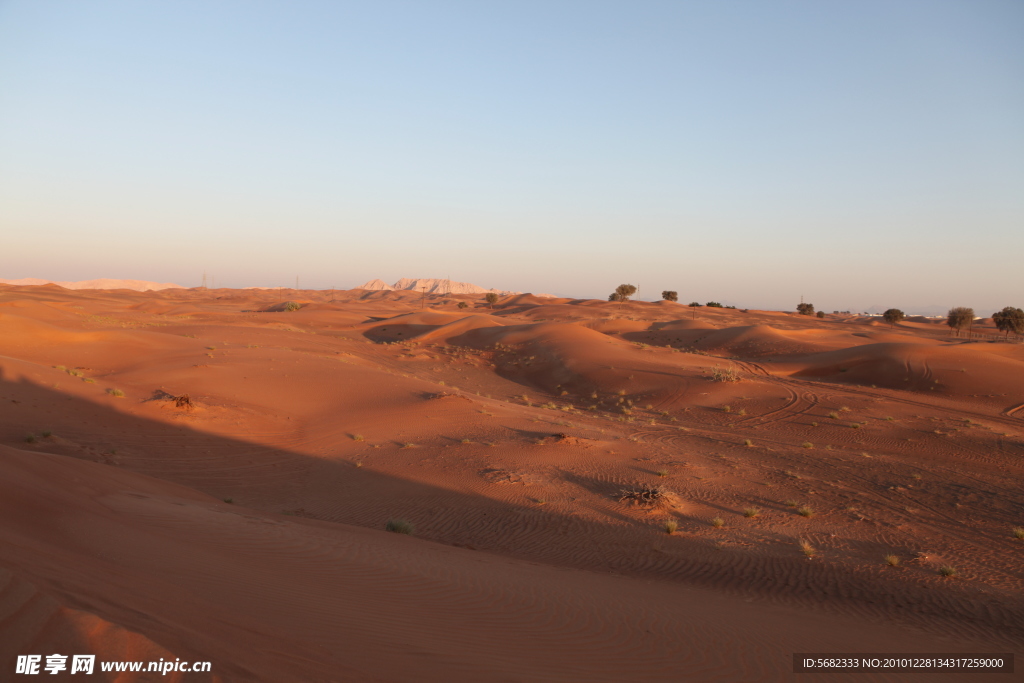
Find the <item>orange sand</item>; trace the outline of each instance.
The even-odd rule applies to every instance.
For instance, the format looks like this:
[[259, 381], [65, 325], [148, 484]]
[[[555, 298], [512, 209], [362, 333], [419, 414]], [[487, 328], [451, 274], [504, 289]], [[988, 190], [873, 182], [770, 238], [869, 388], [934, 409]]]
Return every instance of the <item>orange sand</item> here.
[[[1010, 341], [956, 339], [936, 323], [908, 322], [892, 328], [845, 315], [816, 319], [778, 312], [698, 309], [667, 303], [614, 303], [517, 295], [490, 308], [479, 295], [427, 296], [411, 291], [165, 290], [156, 293], [0, 286], [0, 679], [8, 680], [16, 654], [95, 653], [102, 659], [209, 659], [214, 674], [156, 677], [168, 681], [789, 681], [792, 652], [1019, 652], [1024, 641], [1024, 545], [1010, 531], [1024, 524], [1024, 345]], [[619, 491], [636, 484], [660, 485], [672, 493], [654, 509], [619, 501]], [[805, 674], [806, 681], [903, 681], [907, 674]], [[393, 517], [415, 524], [412, 537], [382, 530]], [[713, 381], [714, 369], [736, 371], [741, 382]], [[927, 674], [928, 681], [970, 681], [972, 675]], [[171, 398], [186, 393], [195, 409], [177, 408]], [[942, 564], [958, 568], [957, 579], [939, 577]], [[812, 560], [800, 553], [801, 539], [817, 548]], [[286, 299], [304, 304], [298, 312], [279, 311]]]

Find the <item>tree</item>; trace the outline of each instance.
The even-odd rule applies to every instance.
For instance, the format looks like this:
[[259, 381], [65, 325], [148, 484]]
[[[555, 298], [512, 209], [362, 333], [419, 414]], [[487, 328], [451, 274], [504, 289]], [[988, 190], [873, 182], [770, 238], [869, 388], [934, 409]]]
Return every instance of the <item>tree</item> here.
[[1011, 332], [1017, 335], [1024, 333], [1024, 310], [1008, 306], [1003, 308], [1002, 310], [992, 315], [993, 321], [998, 329], [1005, 332], [1007, 336]]
[[885, 311], [882, 316], [884, 320], [890, 324], [891, 328], [897, 323], [901, 322], [905, 317], [904, 312], [899, 309], [892, 308]]
[[488, 292], [485, 296], [486, 301], [492, 309], [494, 305], [498, 300], [498, 294], [492, 292]]
[[459, 301], [457, 305], [459, 309], [464, 309], [468, 307], [468, 304], [464, 301]]
[[667, 301], [678, 302], [678, 292], [674, 291], [667, 290], [662, 292], [662, 299]]
[[621, 284], [616, 288], [615, 292], [618, 296], [618, 301], [623, 302], [628, 301], [631, 296], [636, 293], [637, 289], [636, 286], [629, 284]]
[[809, 303], [800, 303], [797, 307], [797, 312], [803, 315], [813, 315], [815, 311], [813, 304]]
[[713, 301], [710, 301], [705, 304], [708, 307], [722, 308], [723, 307], [721, 303]]
[[700, 307], [703, 305], [698, 302], [694, 301], [690, 303], [689, 306], [695, 308]]
[[961, 329], [968, 326], [972, 323], [975, 316], [973, 309], [968, 307], [955, 307], [949, 310], [947, 317], [947, 324], [951, 329], [955, 329], [958, 337]]
[[612, 302], [616, 302], [621, 300], [621, 299], [620, 295], [616, 292], [614, 292], [609, 295], [608, 300], [608, 301]]
[[818, 311], [816, 315], [819, 318], [825, 318], [825, 314], [826, 315], [824, 311]]

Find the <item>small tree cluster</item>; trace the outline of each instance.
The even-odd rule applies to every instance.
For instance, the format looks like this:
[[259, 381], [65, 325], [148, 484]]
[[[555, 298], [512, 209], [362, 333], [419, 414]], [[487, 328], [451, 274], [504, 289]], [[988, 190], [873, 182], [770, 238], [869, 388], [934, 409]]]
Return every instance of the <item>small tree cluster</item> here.
[[963, 328], [969, 326], [973, 321], [975, 316], [974, 309], [967, 307], [955, 307], [950, 309], [947, 315], [947, 324], [951, 329], [955, 329], [958, 337]]
[[694, 301], [690, 303], [689, 306], [695, 308], [700, 307], [703, 305], [698, 302]]
[[997, 312], [992, 315], [993, 322], [999, 330], [1004, 332], [1007, 336], [1011, 331], [1016, 335], [1024, 334], [1024, 310], [1008, 306]]
[[899, 309], [892, 308], [887, 310], [883, 314], [883, 319], [890, 324], [891, 327], [900, 322], [905, 318], [904, 312]]
[[705, 304], [708, 307], [722, 308], [723, 307], [721, 303], [713, 301], [710, 301]]
[[636, 286], [629, 284], [620, 284], [609, 297], [609, 301], [616, 301], [623, 302], [628, 301], [631, 296], [636, 293], [637, 289]]
[[678, 300], [678, 292], [674, 291], [667, 290], [662, 292], [662, 299], [666, 301], [677, 302]]
[[806, 315], [809, 316], [815, 313], [814, 305], [810, 303], [800, 303], [797, 307], [797, 312], [802, 315]]

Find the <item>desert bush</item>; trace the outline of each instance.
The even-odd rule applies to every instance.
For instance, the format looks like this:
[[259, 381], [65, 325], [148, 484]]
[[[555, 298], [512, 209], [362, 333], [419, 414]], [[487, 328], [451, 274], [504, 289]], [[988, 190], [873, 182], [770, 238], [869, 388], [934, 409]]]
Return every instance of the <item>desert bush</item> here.
[[457, 305], [458, 309], [464, 309], [468, 307], [468, 304], [464, 301], [459, 301]]
[[385, 530], [389, 532], [398, 533], [409, 535], [413, 535], [414, 527], [410, 522], [400, 519], [390, 519], [385, 526]]
[[750, 439], [745, 439], [743, 443], [744, 443], [744, 446], [751, 447], [754, 445], [752, 440]]
[[885, 321], [889, 323], [891, 327], [900, 322], [905, 318], [905, 314], [901, 309], [892, 308], [885, 311], [882, 316]]
[[668, 535], [672, 535], [676, 531], [678, 527], [678, 523], [674, 520], [670, 520], [663, 523], [662, 527]]
[[816, 313], [816, 317], [819, 318], [825, 318], [825, 314], [826, 315], [824, 311], [819, 311]]
[[1013, 537], [1019, 540], [1024, 540], [1024, 527], [1014, 527], [1012, 530]]
[[719, 517], [714, 518], [709, 521], [711, 525], [716, 528], [720, 528], [724, 526], [725, 522], [723, 518]]
[[838, 419], [839, 416], [837, 412], [833, 411], [828, 413], [828, 417], [832, 418], [833, 419]]
[[298, 310], [302, 307], [299, 303], [293, 301], [289, 301], [284, 303], [283, 307], [285, 311], [290, 312]]
[[664, 478], [669, 476], [669, 471], [663, 469], [661, 470], [656, 471], [656, 473], [659, 477]]
[[364, 439], [363, 435], [359, 434], [354, 434], [350, 437], [355, 441], [360, 442], [364, 441]]
[[954, 567], [950, 565], [944, 565], [939, 568], [938, 573], [942, 576], [948, 578], [955, 578], [958, 574], [958, 570]]
[[646, 484], [638, 484], [630, 488], [625, 488], [620, 491], [617, 497], [620, 502], [630, 502], [635, 504], [651, 506], [663, 502], [670, 493], [661, 486], [653, 486]]
[[744, 516], [748, 518], [755, 518], [760, 514], [761, 510], [755, 507], [744, 508], [743, 512]]
[[798, 506], [799, 502], [795, 500], [789, 499], [791, 500], [787, 500], [783, 503], [788, 507], [790, 507], [794, 508]]
[[885, 556], [885, 561], [889, 566], [893, 567], [897, 567], [900, 562], [900, 558], [894, 554], [890, 554]]
[[716, 366], [711, 370], [711, 380], [719, 382], [740, 382], [742, 379], [735, 369], [731, 367], [723, 369]]
[[678, 294], [676, 291], [666, 290], [662, 292], [662, 299], [667, 301], [676, 302], [678, 301]]
[[809, 316], [814, 314], [815, 310], [813, 304], [809, 303], [800, 303], [797, 307], [797, 312], [802, 315], [806, 315]]
[[107, 393], [115, 397], [124, 397], [125, 395], [123, 391], [115, 388], [107, 389]]
[[809, 449], [813, 449], [814, 447], [813, 443], [809, 442], [804, 442], [802, 445], [803, 448]]
[[637, 290], [636, 286], [629, 284], [621, 284], [615, 289], [614, 294], [618, 297], [610, 300], [623, 302], [628, 301], [631, 296], [635, 294]]
[[992, 318], [994, 323], [999, 330], [1004, 332], [1007, 336], [1011, 332], [1017, 335], [1024, 334], [1024, 310], [1012, 307], [1005, 307], [1000, 311], [992, 314]]
[[806, 518], [813, 518], [815, 515], [813, 509], [806, 505], [798, 508], [797, 513]]
[[975, 316], [973, 309], [968, 307], [955, 307], [950, 309], [947, 315], [947, 324], [952, 330], [955, 329], [958, 337], [961, 330], [965, 327], [967, 327], [972, 323]]

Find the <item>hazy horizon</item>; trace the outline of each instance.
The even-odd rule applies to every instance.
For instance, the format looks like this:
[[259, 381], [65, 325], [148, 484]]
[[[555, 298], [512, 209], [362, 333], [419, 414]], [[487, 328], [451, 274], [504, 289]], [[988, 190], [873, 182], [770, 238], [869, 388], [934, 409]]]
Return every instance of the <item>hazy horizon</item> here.
[[352, 287], [375, 278], [437, 277], [503, 289], [602, 299], [620, 282], [640, 283], [642, 299], [675, 289], [681, 299], [790, 311], [801, 297], [825, 311], [895, 306], [910, 312], [965, 304], [984, 316], [1007, 305], [1024, 306], [1018, 255], [1024, 251], [1024, 5], [1018, 2], [869, 2], [853, 4], [708, 2], [380, 3], [74, 3], [13, 1], [0, 4], [0, 226], [0, 277], [66, 280], [113, 278], [199, 285], [204, 271], [225, 287], [267, 286]]

